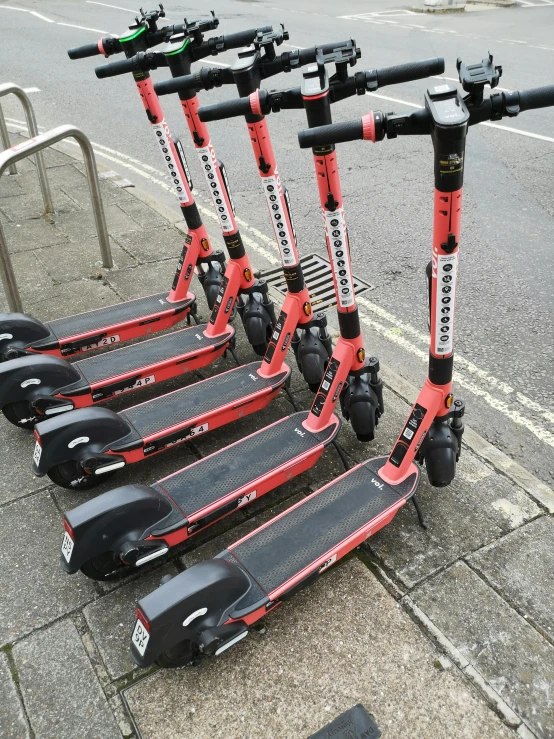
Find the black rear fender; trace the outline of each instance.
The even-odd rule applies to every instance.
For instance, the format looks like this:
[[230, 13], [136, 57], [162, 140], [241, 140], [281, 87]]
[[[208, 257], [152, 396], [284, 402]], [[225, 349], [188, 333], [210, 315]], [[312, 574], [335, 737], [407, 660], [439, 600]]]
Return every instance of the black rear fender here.
[[[0, 317], [0, 361], [5, 361], [14, 358], [16, 353], [24, 354], [26, 349], [37, 343], [52, 343], [53, 346], [47, 348], [56, 348], [59, 342], [46, 325], [34, 318], [23, 313], [2, 313]], [[51, 338], [51, 342], [45, 341]]]
[[3, 362], [0, 366], [0, 409], [8, 404], [23, 401], [31, 402], [39, 398], [47, 398], [52, 396], [71, 385], [83, 380], [81, 373], [73, 366], [61, 358], [46, 355], [34, 354]]
[[133, 660], [140, 666], [150, 666], [160, 655], [181, 642], [189, 640], [200, 646], [203, 632], [221, 626], [225, 621], [237, 602], [247, 593], [251, 585], [248, 577], [237, 565], [218, 558], [199, 563], [175, 577], [148, 595], [139, 602], [138, 607], [150, 624], [150, 636], [144, 656], [140, 655], [133, 644], [131, 648]]
[[67, 512], [65, 517], [73, 532], [74, 546], [69, 563], [62, 557], [61, 561], [64, 568], [70, 574], [77, 572], [86, 561], [110, 551], [117, 553], [125, 541], [142, 539], [154, 525], [158, 524], [172, 512], [172, 506], [169, 500], [161, 493], [147, 485], [126, 485], [102, 494]]
[[262, 293], [253, 292], [246, 297], [244, 305], [238, 308], [248, 341], [253, 346], [264, 344], [268, 341], [272, 330], [276, 322], [273, 303], [265, 296], [265, 302]]
[[332, 353], [332, 342], [330, 336], [325, 332], [323, 333], [317, 326], [313, 326], [307, 329], [300, 329], [300, 334], [298, 338], [293, 341], [293, 347], [299, 370], [308, 384], [319, 387], [324, 375], [328, 361]]
[[[51, 468], [64, 462], [74, 461], [83, 462], [88, 459], [100, 458], [109, 447], [134, 432], [127, 422], [119, 415], [108, 409], [102, 408], [80, 408], [44, 421], [36, 425], [35, 430], [39, 437], [42, 450], [39, 463], [33, 462], [33, 473], [39, 476], [46, 474]], [[121, 459], [113, 455], [114, 461]]]

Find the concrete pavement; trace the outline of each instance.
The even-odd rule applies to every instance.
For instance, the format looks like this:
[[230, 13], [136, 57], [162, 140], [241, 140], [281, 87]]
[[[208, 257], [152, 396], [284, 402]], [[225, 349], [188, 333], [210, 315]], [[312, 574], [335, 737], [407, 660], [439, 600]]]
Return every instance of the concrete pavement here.
[[[4, 543], [0, 557], [0, 736], [43, 739], [114, 738], [306, 737], [359, 701], [374, 717], [384, 737], [554, 737], [554, 640], [553, 605], [554, 497], [547, 487], [469, 429], [456, 480], [448, 489], [433, 489], [423, 480], [418, 494], [428, 522], [427, 532], [420, 529], [411, 506], [340, 566], [267, 618], [265, 634], [254, 634], [219, 658], [192, 670], [147, 673], [133, 668], [128, 649], [136, 601], [157, 586], [160, 578], [211, 555], [342, 472], [342, 464], [331, 447], [314, 469], [230, 516], [129, 581], [98, 585], [79, 574], [69, 578], [60, 570], [61, 512], [87, 499], [91, 494], [66, 491], [30, 475], [32, 436], [0, 423], [0, 537]], [[91, 227], [86, 182], [81, 165], [61, 150], [46, 153], [57, 212], [52, 218], [41, 218], [36, 174], [30, 161], [20, 165], [21, 174], [0, 181], [0, 207], [25, 308], [46, 319], [163, 288], [171, 281], [182, 238], [174, 213], [131, 187], [117, 187], [121, 175], [104, 172], [102, 187], [116, 268], [103, 271]], [[262, 412], [124, 471], [117, 480], [149, 483], [291, 412], [290, 402], [284, 395]], [[339, 439], [351, 462], [387, 453], [406, 416], [411, 389], [391, 365], [384, 367], [386, 411], [372, 445], [359, 444], [345, 423]], [[294, 369], [291, 392], [299, 407], [308, 407], [312, 396]], [[238, 355], [242, 362], [253, 358], [238, 326]], [[197, 380], [187, 375], [162, 386], [165, 391]], [[222, 358], [201, 374], [213, 375], [230, 365]], [[109, 405], [116, 410], [136, 401], [121, 397]], [[161, 392], [159, 387], [142, 392], [141, 400]], [[200, 316], [206, 316], [206, 305], [200, 300]], [[220, 239], [209, 222], [215, 244]], [[97, 492], [115, 486], [107, 481]], [[257, 257], [256, 267], [268, 267]]]

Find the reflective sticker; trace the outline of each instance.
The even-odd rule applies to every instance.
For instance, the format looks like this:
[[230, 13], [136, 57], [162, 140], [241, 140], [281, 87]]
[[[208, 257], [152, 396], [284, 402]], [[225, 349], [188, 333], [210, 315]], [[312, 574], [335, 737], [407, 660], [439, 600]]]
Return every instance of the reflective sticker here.
[[41, 380], [37, 378], [31, 378], [26, 380], [21, 383], [21, 388], [25, 388], [32, 385], [39, 385], [41, 384]]
[[167, 170], [174, 190], [182, 206], [190, 202], [187, 188], [183, 182], [179, 173], [179, 168], [176, 161], [171, 146], [172, 140], [165, 118], [160, 123], [152, 125]]
[[36, 441], [34, 450], [33, 455], [33, 460], [36, 466], [38, 466], [40, 462], [42, 451], [41, 444], [37, 441]]
[[8, 340], [13, 339], [13, 335], [8, 333], [3, 333], [5, 334], [0, 334], [0, 340]]
[[447, 356], [453, 352], [453, 332], [455, 301], [455, 295], [457, 276], [457, 253], [449, 255], [437, 255], [436, 280], [436, 286], [435, 331], [434, 354], [438, 356]]
[[190, 614], [183, 622], [183, 626], [185, 627], [189, 625], [193, 620], [207, 613], [207, 607], [203, 607]]
[[214, 151], [210, 143], [208, 146], [197, 149], [198, 156], [209, 188], [212, 199], [221, 227], [224, 232], [229, 232], [234, 230], [233, 220], [229, 212], [225, 195], [225, 185], [221, 177]]
[[274, 175], [262, 178], [263, 186], [274, 231], [275, 236], [280, 252], [283, 266], [288, 267], [295, 266], [296, 262], [293, 243], [293, 238], [290, 233], [288, 222], [285, 216], [286, 206], [278, 172], [276, 169]]
[[83, 436], [77, 438], [68, 443], [68, 448], [73, 448], [78, 445], [83, 443], [87, 443], [89, 441], [89, 437]]
[[351, 308], [355, 304], [352, 277], [350, 269], [344, 212], [343, 207], [333, 211], [323, 210], [324, 223], [338, 291], [340, 308]]

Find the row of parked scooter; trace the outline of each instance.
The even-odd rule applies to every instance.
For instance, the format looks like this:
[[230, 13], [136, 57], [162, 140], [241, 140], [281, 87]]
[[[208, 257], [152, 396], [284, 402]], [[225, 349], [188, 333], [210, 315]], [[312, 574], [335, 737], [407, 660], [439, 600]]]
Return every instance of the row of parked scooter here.
[[[443, 487], [453, 480], [462, 444], [464, 404], [452, 394], [453, 335], [466, 137], [471, 125], [554, 104], [554, 86], [518, 92], [483, 93], [497, 86], [502, 72], [490, 56], [473, 65], [457, 62], [461, 88], [441, 79], [428, 87], [422, 108], [403, 114], [368, 113], [362, 119], [332, 124], [330, 104], [386, 86], [443, 74], [445, 61], [438, 59], [350, 73], [362, 55], [353, 39], [277, 54], [288, 32], [266, 27], [204, 38], [220, 24], [215, 17], [163, 27], [163, 6], [156, 11], [142, 13], [126, 33], [68, 51], [71, 59], [123, 53], [124, 59], [96, 68], [97, 78], [130, 74], [136, 85], [188, 229], [170, 291], [45, 323], [25, 314], [0, 315], [0, 401], [5, 417], [20, 428], [34, 429], [33, 472], [69, 489], [88, 489], [128, 466], [263, 408], [287, 386], [292, 371], [285, 358], [292, 348], [298, 368], [315, 396], [310, 410], [297, 412], [151, 485], [132, 484], [110, 490], [65, 514], [61, 562], [65, 571], [100, 580], [118, 579], [161, 556], [207, 527], [315, 465], [325, 448], [335, 441], [341, 422], [335, 412], [337, 403], [361, 442], [371, 442], [384, 407], [378, 359], [366, 356], [357, 310], [335, 144], [355, 140], [377, 142], [403, 135], [431, 136], [435, 156], [428, 177], [434, 181], [432, 260], [427, 267], [430, 339], [428, 377], [389, 455], [361, 463], [215, 556], [172, 578], [167, 575], [158, 589], [140, 601], [131, 641], [132, 656], [137, 665], [185, 666], [207, 655], [218, 655], [246, 636], [254, 624], [392, 520], [399, 509], [415, 496], [422, 464], [432, 486]], [[301, 148], [311, 148], [337, 305], [340, 335], [333, 348], [324, 314], [314, 313], [299, 259], [287, 192], [280, 180], [266, 116], [292, 108], [306, 110], [307, 128], [297, 134]], [[237, 225], [225, 169], [213, 150], [206, 122], [244, 116], [282, 264], [287, 293], [277, 317], [265, 281], [256, 278]], [[227, 254], [214, 250], [195, 203], [183, 148], [170, 134], [158, 96], [176, 93], [179, 98], [219, 221]], [[227, 352], [233, 355], [236, 318], [259, 359], [117, 413], [101, 405], [112, 398], [208, 365]], [[201, 107], [197, 91], [235, 84], [239, 98]], [[300, 86], [270, 91], [261, 88], [262, 81], [281, 72], [298, 72]], [[190, 70], [202, 58], [241, 47], [233, 65]], [[187, 318], [187, 327], [84, 359], [81, 355], [175, 326]], [[199, 323], [191, 282], [195, 271], [211, 311], [207, 323]], [[149, 71], [167, 66], [173, 78], [154, 85]]]

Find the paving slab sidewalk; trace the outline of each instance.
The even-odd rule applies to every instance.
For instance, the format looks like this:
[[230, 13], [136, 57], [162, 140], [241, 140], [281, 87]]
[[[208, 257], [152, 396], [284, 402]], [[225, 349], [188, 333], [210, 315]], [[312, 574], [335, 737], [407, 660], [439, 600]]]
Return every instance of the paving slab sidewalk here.
[[[3, 543], [0, 560], [0, 735], [10, 737], [138, 737], [162, 739], [177, 737], [306, 737], [360, 701], [374, 717], [385, 737], [554, 737], [554, 578], [554, 525], [548, 489], [469, 430], [456, 481], [448, 489], [433, 489], [423, 480], [418, 494], [429, 526], [422, 531], [411, 506], [402, 509], [395, 519], [348, 560], [267, 618], [265, 635], [254, 634], [218, 659], [192, 670], [147, 672], [134, 669], [127, 650], [136, 599], [156, 586], [163, 574], [180, 570], [223, 549], [226, 545], [339, 474], [343, 468], [333, 448], [328, 450], [314, 469], [232, 515], [172, 553], [171, 561], [155, 563], [128, 581], [99, 586], [79, 574], [69, 578], [58, 567], [62, 511], [88, 499], [90, 494], [64, 491], [29, 474], [33, 437], [0, 423], [0, 537]], [[178, 218], [133, 187], [117, 187], [118, 175], [106, 172], [101, 182], [116, 267], [104, 271], [91, 222], [87, 186], [80, 163], [60, 149], [45, 152], [57, 213], [42, 218], [36, 172], [30, 160], [18, 164], [20, 174], [0, 181], [0, 211], [26, 311], [48, 319], [166, 288], [182, 245], [182, 226], [175, 228]], [[118, 480], [149, 483], [289, 413], [293, 407], [284, 395], [263, 411], [126, 471]], [[339, 439], [351, 462], [387, 453], [407, 413], [413, 390], [385, 367], [387, 409], [374, 444], [362, 446], [345, 424]], [[311, 397], [294, 370], [291, 392], [299, 407], [308, 407]], [[239, 360], [255, 359], [237, 326]], [[200, 374], [207, 377], [231, 365], [222, 358]], [[198, 378], [191, 376], [167, 382], [163, 390], [174, 389]], [[220, 245], [213, 221], [208, 220], [209, 235]], [[121, 397], [110, 406], [117, 410], [131, 403]], [[200, 297], [199, 312], [204, 317], [208, 309]], [[269, 266], [254, 253], [256, 267]]]

